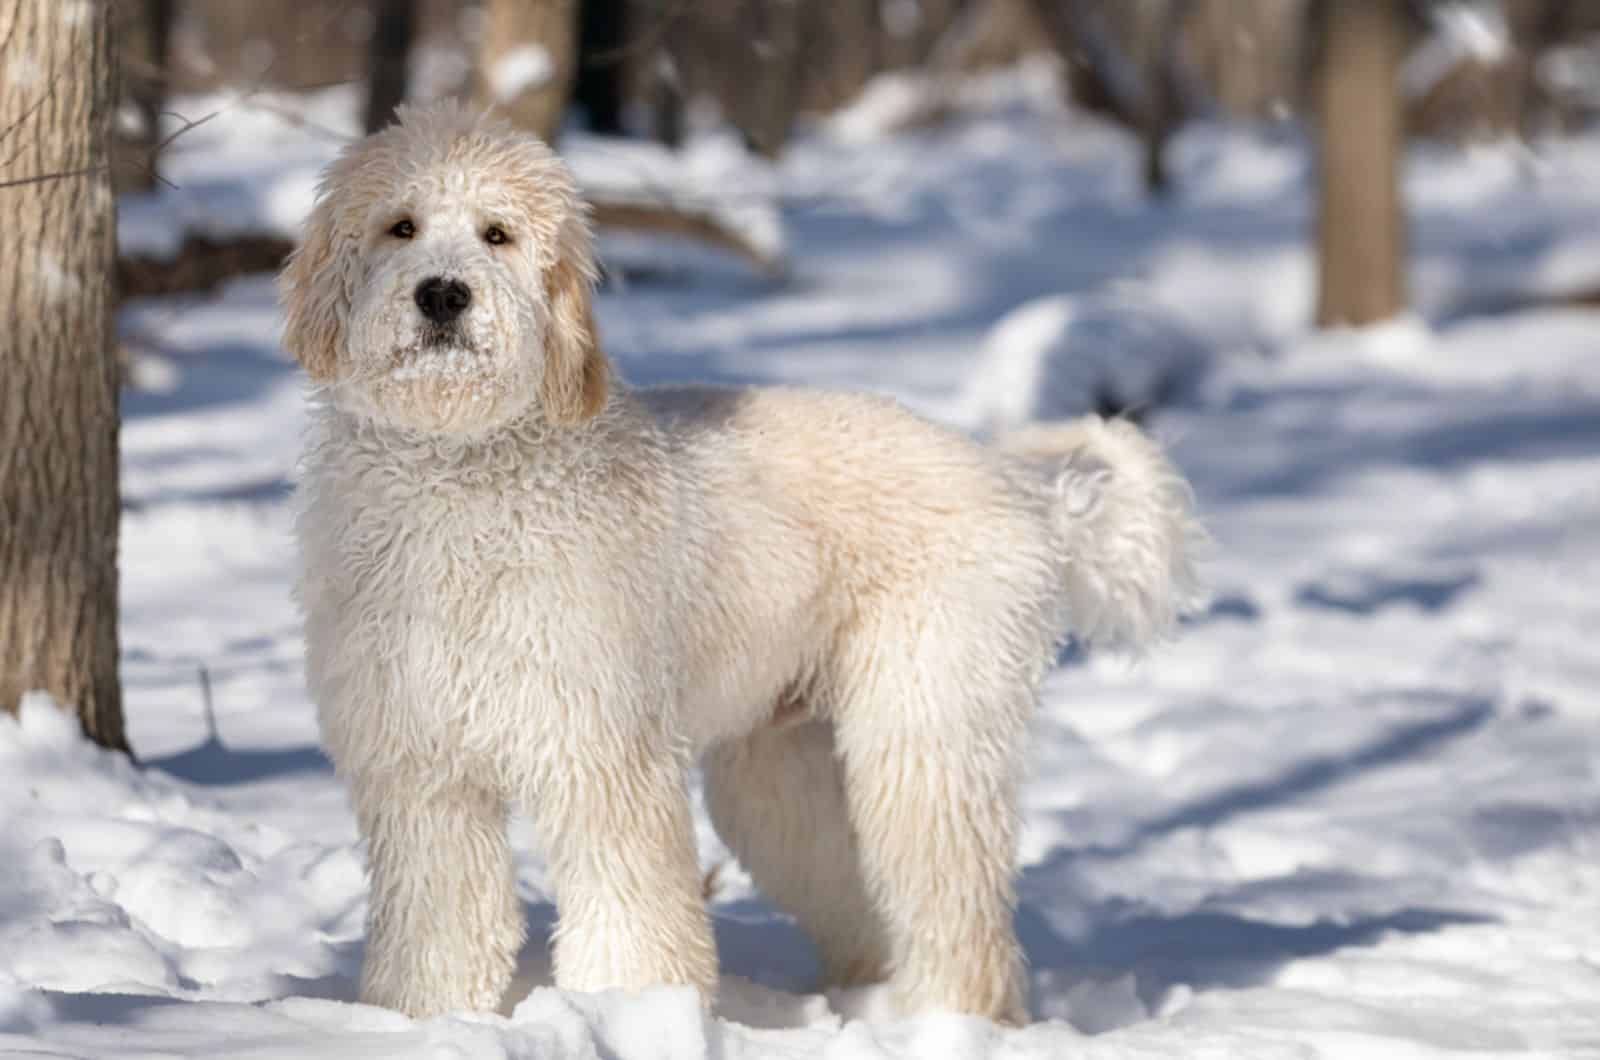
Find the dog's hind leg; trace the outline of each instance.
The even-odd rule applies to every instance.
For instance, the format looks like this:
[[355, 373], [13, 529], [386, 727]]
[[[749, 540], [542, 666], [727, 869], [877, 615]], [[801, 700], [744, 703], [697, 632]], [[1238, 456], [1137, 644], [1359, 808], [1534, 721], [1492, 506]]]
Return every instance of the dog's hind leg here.
[[845, 687], [834, 713], [848, 803], [870, 896], [887, 919], [896, 1000], [902, 1010], [947, 1009], [1014, 1023], [1026, 1019], [1026, 992], [1021, 953], [1013, 927], [1016, 788], [1022, 759], [1021, 743], [1033, 697], [1033, 667], [1005, 644], [994, 644], [989, 621], [953, 620], [921, 610], [858, 632], [845, 660]]
[[882, 922], [867, 896], [845, 802], [840, 765], [835, 756], [831, 725], [823, 721], [771, 726], [713, 750], [705, 760], [706, 801], [713, 825], [764, 894], [781, 908], [795, 916], [819, 949], [826, 981], [831, 985], [852, 985], [880, 980], [887, 975], [887, 948]]

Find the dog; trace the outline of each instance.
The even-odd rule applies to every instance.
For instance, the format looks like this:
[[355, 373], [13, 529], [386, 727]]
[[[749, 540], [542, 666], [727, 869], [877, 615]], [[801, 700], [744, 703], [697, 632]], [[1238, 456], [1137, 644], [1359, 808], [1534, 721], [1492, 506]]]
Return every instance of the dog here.
[[1027, 1018], [1025, 970], [1012, 922], [1018, 785], [1035, 694], [1064, 637], [1142, 646], [1166, 634], [1198, 593], [1194, 556], [1200, 534], [1187, 485], [1155, 445], [1130, 424], [1092, 419], [1034, 427], [988, 445], [923, 419], [884, 397], [791, 388], [627, 388], [599, 346], [590, 301], [596, 274], [585, 206], [565, 165], [537, 138], [453, 104], [401, 110], [396, 124], [348, 147], [324, 174], [302, 241], [284, 267], [285, 341], [315, 385], [296, 521], [309, 683], [327, 748], [348, 788], [368, 852], [371, 894], [361, 999], [415, 1016], [498, 1006], [525, 935], [506, 832], [508, 807], [523, 807], [539, 834], [560, 919], [552, 941], [555, 985], [580, 992], [689, 983], [711, 1004], [719, 975], [694, 841], [688, 772], [700, 762], [711, 822], [760, 888], [814, 938], [829, 983], [889, 982], [903, 1012], [936, 1007], [1015, 1023]]

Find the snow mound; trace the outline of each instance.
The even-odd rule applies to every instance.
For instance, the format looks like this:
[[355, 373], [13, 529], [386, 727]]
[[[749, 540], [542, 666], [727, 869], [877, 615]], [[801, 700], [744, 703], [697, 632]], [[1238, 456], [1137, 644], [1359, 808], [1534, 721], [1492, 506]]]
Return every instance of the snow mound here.
[[118, 992], [170, 997], [194, 996], [203, 983], [206, 996], [250, 1000], [279, 996], [289, 981], [310, 981], [349, 970], [343, 961], [347, 942], [359, 936], [363, 872], [354, 850], [296, 843], [292, 836], [224, 815], [160, 772], [141, 771], [120, 755], [101, 750], [81, 738], [75, 718], [41, 692], [24, 696], [17, 718], [0, 713], [0, 767], [11, 782], [0, 791], [0, 818], [10, 822], [0, 843], [6, 868], [0, 871], [0, 983], [72, 992]]
[[1095, 411], [1138, 412], [1160, 403], [1191, 380], [1206, 360], [1206, 347], [1173, 315], [1147, 299], [1101, 295], [1056, 295], [1027, 303], [1001, 318], [986, 335], [979, 363], [970, 378], [963, 404], [963, 421], [976, 424], [986, 432], [999, 432], [1037, 421], [1063, 419]]

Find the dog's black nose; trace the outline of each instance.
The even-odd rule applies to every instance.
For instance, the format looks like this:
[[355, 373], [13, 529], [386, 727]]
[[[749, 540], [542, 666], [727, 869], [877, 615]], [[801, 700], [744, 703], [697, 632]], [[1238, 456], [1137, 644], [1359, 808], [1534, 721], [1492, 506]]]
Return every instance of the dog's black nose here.
[[416, 289], [415, 300], [423, 315], [432, 322], [443, 325], [454, 321], [471, 303], [471, 290], [464, 284], [455, 280], [446, 280], [441, 277], [431, 277], [424, 280]]

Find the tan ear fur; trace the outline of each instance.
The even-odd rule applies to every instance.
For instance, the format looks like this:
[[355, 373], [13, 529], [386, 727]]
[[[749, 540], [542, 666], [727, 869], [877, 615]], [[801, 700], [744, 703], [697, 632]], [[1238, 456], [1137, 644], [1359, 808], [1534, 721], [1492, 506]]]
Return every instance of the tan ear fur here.
[[547, 296], [551, 314], [545, 352], [545, 363], [540, 402], [548, 420], [559, 425], [577, 425], [597, 415], [604, 407], [608, 393], [610, 368], [600, 347], [593, 317], [591, 275], [581, 262], [575, 262], [572, 255], [564, 255], [546, 272]]
[[352, 237], [342, 235], [337, 231], [334, 205], [325, 197], [313, 208], [301, 244], [293, 251], [280, 274], [279, 285], [286, 312], [284, 344], [317, 383], [330, 383], [336, 379], [339, 353], [344, 341], [344, 331], [354, 294], [359, 257], [354, 248], [342, 245]]

